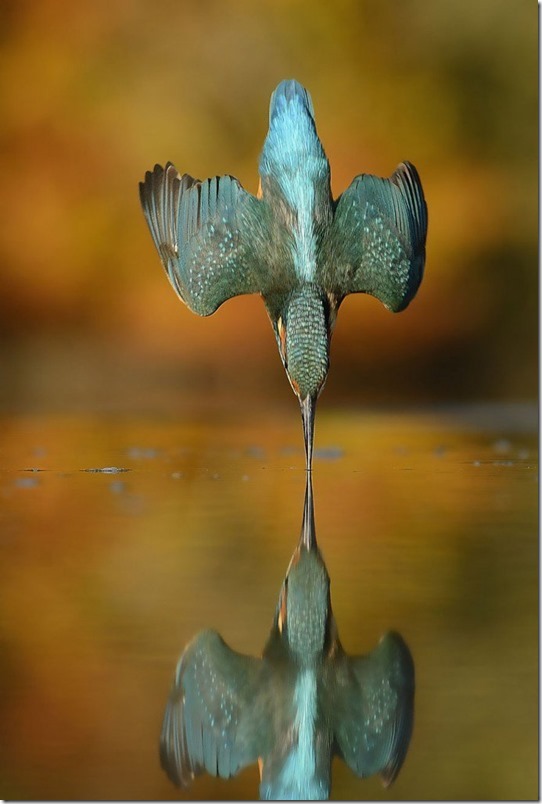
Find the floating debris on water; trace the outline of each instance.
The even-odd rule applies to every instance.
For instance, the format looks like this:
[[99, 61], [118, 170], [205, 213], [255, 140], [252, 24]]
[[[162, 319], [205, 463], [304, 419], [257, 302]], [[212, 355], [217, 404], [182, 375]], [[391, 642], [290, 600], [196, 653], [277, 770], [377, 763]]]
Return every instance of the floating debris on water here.
[[31, 488], [35, 487], [39, 485], [39, 481], [37, 478], [29, 477], [21, 477], [15, 479], [15, 486], [19, 488]]
[[318, 459], [331, 461], [340, 459], [340, 458], [344, 457], [344, 451], [341, 447], [335, 446], [320, 448], [314, 450], [314, 457]]
[[504, 460], [502, 461], [493, 461], [493, 465], [496, 466], [500, 466], [509, 467], [514, 466], [514, 461], [510, 460]]
[[126, 472], [132, 471], [128, 468], [116, 467], [104, 467], [102, 468], [90, 468], [82, 469], [81, 471], [89, 473], [95, 473], [114, 474]]
[[181, 479], [183, 476], [183, 472], [179, 471], [174, 471], [173, 473], [172, 471], [171, 477], [176, 480]]
[[22, 470], [22, 471], [26, 472], [30, 472], [35, 473], [47, 471], [47, 470], [41, 468], [35, 467], [30, 467]]
[[500, 438], [495, 441], [492, 445], [493, 450], [498, 453], [506, 453], [510, 451], [511, 447], [511, 443], [508, 439], [504, 438]]
[[141, 447], [136, 446], [128, 448], [127, 452], [128, 456], [133, 459], [145, 459], [143, 460], [155, 459], [161, 455], [161, 450], [156, 448], [148, 447]]
[[126, 489], [126, 485], [125, 481], [119, 480], [115, 480], [117, 481], [112, 481], [109, 485], [111, 492], [115, 494], [119, 494], [123, 493]]
[[246, 448], [245, 453], [247, 457], [259, 459], [265, 459], [266, 454], [264, 449], [260, 446], [256, 445], [251, 445]]

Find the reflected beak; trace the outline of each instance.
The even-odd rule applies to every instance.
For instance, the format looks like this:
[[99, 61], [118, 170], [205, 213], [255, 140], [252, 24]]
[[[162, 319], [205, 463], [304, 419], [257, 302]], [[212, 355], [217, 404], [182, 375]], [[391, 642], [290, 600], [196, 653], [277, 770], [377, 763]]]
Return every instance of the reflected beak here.
[[307, 475], [305, 497], [303, 518], [300, 542], [309, 552], [317, 549], [314, 516], [313, 496], [312, 487], [312, 473], [308, 471]]
[[312, 472], [312, 457], [313, 449], [314, 423], [316, 407], [316, 397], [307, 396], [304, 400], [300, 400], [305, 445], [306, 461], [306, 468], [308, 472]]

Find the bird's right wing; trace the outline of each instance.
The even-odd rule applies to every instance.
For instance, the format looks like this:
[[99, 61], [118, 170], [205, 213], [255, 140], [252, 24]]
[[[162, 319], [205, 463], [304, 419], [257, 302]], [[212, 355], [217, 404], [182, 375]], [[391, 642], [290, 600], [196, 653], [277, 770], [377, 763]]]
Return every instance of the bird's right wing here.
[[323, 266], [322, 284], [340, 299], [350, 293], [360, 292], [375, 295], [390, 311], [397, 312], [405, 308], [416, 293], [423, 277], [427, 228], [427, 208], [420, 179], [414, 166], [407, 162], [400, 164], [388, 180], [367, 174], [358, 175], [337, 201], [333, 223]]
[[252, 707], [255, 683], [261, 660], [239, 654], [231, 650], [215, 631], [203, 631], [188, 645], [177, 665], [173, 687], [166, 707], [160, 740], [160, 752], [161, 766], [176, 785], [187, 786], [195, 776], [204, 771], [212, 775], [228, 778], [257, 760]]
[[264, 208], [260, 201], [245, 191], [236, 179], [227, 175], [200, 182], [185, 174], [181, 176], [170, 162], [164, 169], [159, 165], [146, 173], [144, 182], [139, 185], [142, 208], [155, 244], [169, 279], [177, 293], [192, 311], [203, 316], [211, 314], [225, 301], [234, 296], [262, 291], [264, 273], [262, 267], [265, 237], [260, 230]]
[[373, 652], [366, 656], [349, 657], [344, 654], [333, 683], [336, 691], [330, 716], [338, 753], [358, 776], [365, 777], [379, 773], [387, 786], [394, 780], [404, 761], [412, 733], [414, 705], [414, 665], [408, 646], [397, 633], [387, 633]]

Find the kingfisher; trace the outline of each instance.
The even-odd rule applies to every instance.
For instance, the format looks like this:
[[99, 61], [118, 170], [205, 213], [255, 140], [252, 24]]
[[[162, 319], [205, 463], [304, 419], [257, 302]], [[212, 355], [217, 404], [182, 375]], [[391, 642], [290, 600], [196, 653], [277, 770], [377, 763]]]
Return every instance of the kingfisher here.
[[163, 722], [160, 743], [161, 764], [172, 782], [185, 788], [200, 773], [227, 778], [257, 761], [260, 773], [260, 798], [278, 800], [328, 800], [331, 787], [331, 761], [338, 754], [359, 778], [379, 774], [386, 786], [396, 778], [404, 760], [412, 733], [415, 689], [414, 664], [409, 649], [400, 635], [389, 631], [370, 654], [350, 656], [342, 648], [331, 606], [329, 575], [316, 541], [311, 476], [308, 472], [301, 534], [282, 585], [271, 631], [260, 659], [234, 652], [214, 630], [203, 631], [187, 646], [178, 663]]
[[271, 95], [268, 131], [259, 162], [260, 183], [257, 197], [244, 190], [237, 179], [227, 174], [202, 181], [182, 174], [170, 163], [147, 172], [140, 186], [140, 199], [149, 229], [171, 284], [183, 302], [199, 316], [211, 315], [226, 299], [243, 294], [259, 293], [264, 301], [287, 375], [301, 406], [307, 468], [311, 469], [316, 402], [328, 375], [330, 342], [341, 301], [350, 293], [370, 293], [393, 312], [404, 310], [416, 293], [424, 272], [427, 221], [427, 208], [419, 176], [413, 164], [402, 162], [388, 179], [360, 173], [340, 197], [332, 199], [329, 163], [317, 133], [311, 94], [295, 80], [282, 81]]

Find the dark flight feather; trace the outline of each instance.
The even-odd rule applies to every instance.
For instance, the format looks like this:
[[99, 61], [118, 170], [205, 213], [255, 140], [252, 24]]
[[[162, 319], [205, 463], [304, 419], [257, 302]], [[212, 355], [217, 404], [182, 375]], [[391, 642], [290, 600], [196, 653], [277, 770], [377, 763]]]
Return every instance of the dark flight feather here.
[[202, 316], [211, 315], [225, 300], [238, 295], [262, 291], [265, 286], [262, 247], [266, 237], [259, 236], [259, 221], [262, 217], [258, 199], [246, 192], [235, 178], [228, 176], [215, 177], [202, 182], [187, 175], [180, 176], [172, 164], [168, 163], [164, 169], [159, 165], [146, 173], [144, 182], [140, 183], [140, 199], [149, 228], [167, 274], [176, 292], [192, 311]]

